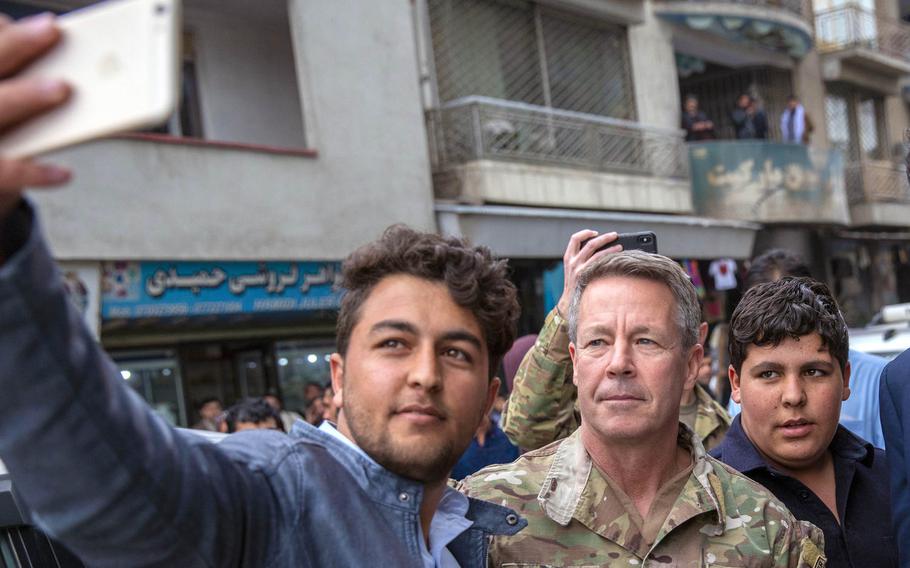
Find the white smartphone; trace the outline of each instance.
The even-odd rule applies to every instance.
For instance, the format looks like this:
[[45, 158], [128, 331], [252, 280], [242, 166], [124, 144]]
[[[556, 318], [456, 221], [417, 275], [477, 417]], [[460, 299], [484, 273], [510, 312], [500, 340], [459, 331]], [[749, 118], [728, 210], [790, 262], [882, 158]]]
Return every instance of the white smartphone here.
[[63, 79], [73, 88], [70, 99], [60, 107], [26, 122], [0, 136], [0, 156], [7, 158], [29, 157], [91, 139], [119, 132], [150, 127], [166, 121], [176, 108], [179, 89], [180, 0], [109, 0], [60, 16], [56, 22], [62, 33], [61, 40], [52, 50], [17, 75]]

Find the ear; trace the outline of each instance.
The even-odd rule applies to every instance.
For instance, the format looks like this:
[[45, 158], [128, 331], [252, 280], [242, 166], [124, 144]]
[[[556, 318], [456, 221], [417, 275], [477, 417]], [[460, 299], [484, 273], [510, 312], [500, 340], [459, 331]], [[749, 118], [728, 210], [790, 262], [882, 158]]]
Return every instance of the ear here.
[[843, 380], [844, 384], [843, 389], [843, 396], [842, 401], [847, 401], [851, 393], [850, 385], [850, 381], [852, 370], [851, 365], [849, 361], [847, 361], [843, 374]]
[[[569, 342], [568, 349], [572, 365], [573, 370], [577, 368], [576, 366], [577, 352], [575, 344], [573, 342]], [[573, 372], [572, 376], [573, 385], [578, 386], [577, 373]]]
[[707, 339], [708, 329], [708, 323], [704, 321], [700, 323], [698, 330], [698, 343], [704, 347]]
[[703, 357], [704, 349], [701, 344], [696, 343], [690, 350], [687, 361], [687, 372], [684, 384], [684, 390], [690, 390], [694, 388]]
[[731, 397], [736, 403], [741, 405], [741, 384], [740, 377], [731, 364], [728, 368], [728, 375], [731, 386]]
[[344, 358], [338, 353], [333, 353], [330, 358], [330, 368], [332, 388], [334, 392], [333, 401], [337, 408], [342, 408], [343, 404], [344, 370]]

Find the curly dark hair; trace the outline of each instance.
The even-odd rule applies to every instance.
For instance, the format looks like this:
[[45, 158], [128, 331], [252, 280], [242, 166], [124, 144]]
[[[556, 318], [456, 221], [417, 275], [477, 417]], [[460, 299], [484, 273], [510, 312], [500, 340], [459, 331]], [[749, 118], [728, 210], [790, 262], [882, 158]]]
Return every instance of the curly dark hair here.
[[757, 285], [747, 291], [732, 315], [729, 332], [730, 363], [739, 375], [750, 345], [777, 346], [786, 338], [798, 339], [816, 331], [820, 336], [823, 344], [837, 361], [844, 373], [848, 358], [849, 342], [847, 327], [836, 301], [825, 284], [807, 277], [785, 277], [779, 280]]
[[520, 310], [515, 285], [509, 280], [506, 260], [495, 260], [488, 247], [471, 245], [463, 239], [419, 232], [403, 225], [394, 225], [385, 230], [379, 239], [355, 250], [344, 262], [342, 268], [342, 286], [347, 290], [342, 301], [337, 323], [336, 340], [338, 352], [345, 356], [352, 331], [358, 320], [360, 309], [375, 285], [387, 276], [402, 274], [444, 283], [455, 303], [471, 311], [478, 321], [483, 332], [489, 356], [489, 378], [494, 377], [504, 355], [511, 346], [517, 334], [517, 320]]

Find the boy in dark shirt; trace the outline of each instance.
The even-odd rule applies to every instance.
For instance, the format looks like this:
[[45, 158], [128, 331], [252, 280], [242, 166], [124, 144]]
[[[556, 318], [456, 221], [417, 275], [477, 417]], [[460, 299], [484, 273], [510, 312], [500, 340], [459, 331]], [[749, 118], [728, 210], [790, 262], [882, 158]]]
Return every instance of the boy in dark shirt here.
[[897, 554], [890, 522], [890, 499], [886, 453], [838, 425], [841, 403], [850, 396], [847, 328], [836, 302], [825, 285], [811, 279], [790, 277], [750, 288], [734, 312], [730, 326], [730, 377], [733, 399], [743, 406], [723, 441], [711, 454], [770, 489], [798, 519], [811, 522], [824, 531], [827, 567], [897, 566]]

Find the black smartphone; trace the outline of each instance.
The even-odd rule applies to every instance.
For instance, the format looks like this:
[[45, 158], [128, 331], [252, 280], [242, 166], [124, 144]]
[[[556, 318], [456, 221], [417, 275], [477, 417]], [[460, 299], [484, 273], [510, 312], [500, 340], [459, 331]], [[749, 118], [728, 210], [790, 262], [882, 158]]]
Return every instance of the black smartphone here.
[[[616, 239], [600, 247], [595, 253], [619, 244], [623, 246], [623, 251], [634, 250], [641, 250], [645, 252], [656, 254], [658, 253], [657, 244], [657, 238], [655, 233], [650, 231], [644, 231], [633, 233], [620, 233]], [[583, 248], [591, 239], [582, 242]]]

